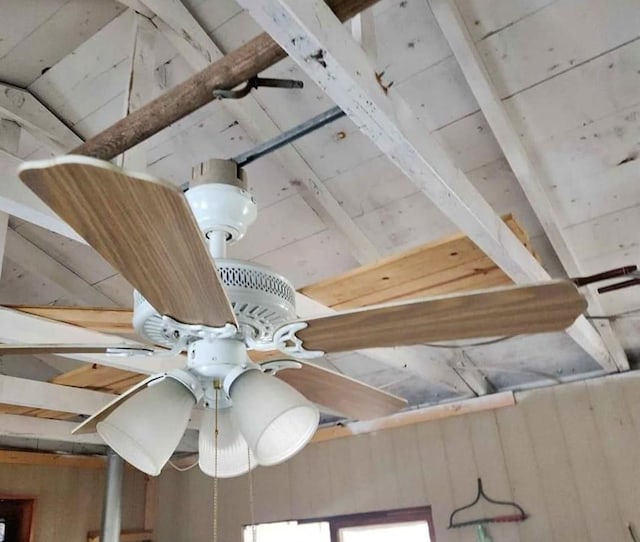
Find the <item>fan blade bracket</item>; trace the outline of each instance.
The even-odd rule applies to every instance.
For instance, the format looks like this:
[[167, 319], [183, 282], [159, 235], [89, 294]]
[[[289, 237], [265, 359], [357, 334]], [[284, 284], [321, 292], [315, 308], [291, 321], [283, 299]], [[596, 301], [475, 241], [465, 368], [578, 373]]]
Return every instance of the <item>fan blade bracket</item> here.
[[260, 365], [261, 370], [265, 373], [276, 376], [279, 371], [287, 369], [300, 369], [304, 366], [302, 363], [292, 360], [275, 360], [262, 363]]
[[274, 332], [272, 340], [268, 342], [261, 342], [253, 340], [250, 336], [245, 338], [248, 348], [252, 350], [263, 351], [277, 350], [288, 356], [301, 359], [312, 359], [322, 357], [327, 353], [321, 350], [308, 350], [304, 348], [303, 342], [297, 335], [297, 333], [307, 328], [309, 323], [302, 321], [295, 321], [283, 325]]

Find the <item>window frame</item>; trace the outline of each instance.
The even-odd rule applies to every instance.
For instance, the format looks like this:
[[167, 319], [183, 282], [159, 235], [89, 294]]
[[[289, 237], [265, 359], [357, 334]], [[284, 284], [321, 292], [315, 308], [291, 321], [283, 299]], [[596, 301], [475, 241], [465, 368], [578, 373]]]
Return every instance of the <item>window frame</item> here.
[[[278, 520], [273, 522], [265, 522], [266, 524], [290, 521], [294, 521], [299, 524], [320, 523], [324, 522], [329, 524], [330, 537], [330, 542], [339, 542], [339, 533], [342, 528], [355, 527], [371, 525], [384, 525], [396, 523], [404, 523], [420, 521], [426, 521], [428, 526], [430, 542], [436, 542], [431, 506], [423, 506], [358, 513], [324, 517], [297, 519]], [[243, 533], [246, 528], [252, 526], [249, 524], [243, 526]]]

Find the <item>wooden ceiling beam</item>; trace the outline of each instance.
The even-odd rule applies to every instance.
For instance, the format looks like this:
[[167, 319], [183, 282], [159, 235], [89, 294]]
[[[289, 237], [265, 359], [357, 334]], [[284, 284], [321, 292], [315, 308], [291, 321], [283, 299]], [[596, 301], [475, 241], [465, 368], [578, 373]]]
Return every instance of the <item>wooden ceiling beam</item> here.
[[[344, 236], [351, 248], [351, 252], [359, 263], [363, 264], [375, 261], [380, 257], [380, 253], [346, 212], [292, 144], [285, 147], [274, 153], [280, 165], [294, 177], [302, 181], [306, 188], [300, 192], [305, 201], [321, 218], [326, 225], [333, 228]], [[181, 1], [171, 0], [140, 0], [146, 10], [145, 15], [152, 13], [152, 22], [171, 43], [193, 70], [198, 72], [224, 57], [223, 53]], [[282, 130], [253, 96], [249, 94], [240, 101], [224, 100], [222, 104], [250, 135], [256, 141], [268, 140], [280, 134]], [[131, 2], [123, 2], [136, 10]]]
[[[574, 277], [585, 274], [576, 256], [569, 243], [558, 218], [558, 214], [545, 189], [542, 181], [544, 175], [539, 165], [530, 155], [514, 124], [502, 102], [489, 73], [473, 41], [454, 0], [429, 0], [435, 17], [456, 58], [461, 69], [511, 168], [567, 274]], [[608, 320], [602, 320], [597, 323], [599, 331], [618, 369], [629, 370], [629, 363], [625, 353]], [[585, 289], [591, 310], [602, 315], [604, 311], [597, 295], [593, 290]]]
[[[286, 57], [285, 51], [266, 33], [262, 33], [167, 92], [134, 112], [72, 150], [71, 153], [91, 156], [108, 161], [215, 99], [214, 89], [230, 89], [247, 81]], [[378, 0], [329, 0], [329, 7], [342, 22], [374, 4]]]
[[[239, 0], [240, 4], [247, 9], [261, 26], [266, 29], [308, 75], [331, 97], [394, 164], [455, 224], [463, 231], [515, 282], [521, 284], [548, 280], [550, 276], [534, 257], [503, 222], [435, 137], [427, 131], [409, 105], [394, 93], [392, 98], [380, 83], [366, 55], [337, 18], [323, 2], [307, 2], [303, 0]], [[594, 328], [583, 316], [566, 331], [576, 342], [607, 371], [614, 372], [619, 370], [610, 351]]]
[[40, 466], [51, 466], [73, 468], [102, 469], [106, 467], [106, 458], [102, 456], [88, 455], [79, 455], [59, 453], [32, 452], [17, 450], [0, 450], [0, 464]]

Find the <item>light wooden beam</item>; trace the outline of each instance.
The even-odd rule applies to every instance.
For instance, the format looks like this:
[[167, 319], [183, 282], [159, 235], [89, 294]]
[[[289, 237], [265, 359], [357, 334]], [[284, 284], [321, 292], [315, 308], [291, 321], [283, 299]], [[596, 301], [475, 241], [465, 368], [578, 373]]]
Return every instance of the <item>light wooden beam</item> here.
[[[448, 42], [475, 97], [502, 150], [558, 257], [569, 276], [580, 276], [584, 274], [577, 257], [570, 245], [558, 219], [558, 214], [549, 198], [542, 182], [543, 174], [539, 164], [534, 161], [527, 150], [497, 92], [490, 75], [476, 47], [454, 0], [429, 0], [435, 17]], [[629, 370], [629, 362], [619, 341], [615, 334], [609, 321], [600, 319], [597, 326], [618, 370]], [[585, 290], [588, 296], [590, 309], [599, 314], [604, 313], [601, 303], [593, 290]]]
[[0, 464], [40, 466], [51, 466], [73, 468], [104, 469], [106, 465], [106, 457], [98, 456], [80, 455], [57, 453], [31, 452], [14, 450], [0, 450]]
[[71, 431], [77, 424], [72, 422], [9, 414], [0, 414], [0, 436], [7, 437], [17, 437], [31, 439], [37, 439], [84, 444], [103, 445], [105, 444], [97, 434], [92, 434], [72, 435]]
[[[307, 190], [302, 190], [301, 195], [306, 202], [322, 219], [327, 225], [342, 234], [350, 245], [352, 254], [362, 264], [376, 261], [380, 256], [379, 252], [324, 185], [293, 144], [284, 147], [274, 154], [280, 165], [294, 177], [301, 180]], [[201, 71], [213, 62], [223, 58], [223, 53], [180, 0], [141, 0], [146, 7], [156, 15], [153, 21], [160, 31], [164, 34], [194, 71]], [[268, 140], [280, 134], [282, 130], [253, 96], [250, 94], [240, 101], [228, 100], [221, 103], [235, 117], [256, 141]]]
[[[64, 344], [109, 345], [120, 346], [124, 345], [139, 346], [136, 342], [71, 325], [50, 321], [13, 310], [0, 307], [0, 342], [19, 344], [38, 344], [49, 343]], [[152, 374], [166, 371], [176, 368], [184, 367], [184, 358], [180, 356], [157, 357], [141, 356], [132, 356], [124, 357], [109, 355], [73, 355], [69, 354], [62, 357], [85, 362], [98, 364], [144, 374]]]
[[[397, 95], [389, 96], [387, 89], [382, 88], [366, 55], [324, 2], [309, 2], [302, 0], [240, 0], [240, 4], [248, 10], [256, 20], [378, 147], [447, 217], [463, 231], [508, 275], [518, 284], [549, 280], [548, 273], [503, 222], [438, 141], [418, 121], [410, 106]], [[566, 332], [607, 371], [619, 371], [612, 355], [594, 328], [584, 317], [580, 317]]]
[[59, 286], [80, 302], [96, 306], [116, 306], [115, 302], [83, 279], [61, 264], [41, 249], [23, 237], [13, 229], [9, 228], [6, 233], [6, 254], [8, 258], [32, 274], [47, 279]]
[[0, 375], [0, 403], [39, 409], [72, 413], [76, 414], [91, 415], [98, 411], [116, 397], [115, 395], [86, 389], [77, 388], [4, 375]]
[[512, 406], [517, 404], [513, 392], [501, 392], [476, 398], [402, 412], [394, 415], [364, 422], [354, 422], [336, 426], [319, 428], [311, 442], [319, 442], [369, 433], [423, 423], [458, 416]]

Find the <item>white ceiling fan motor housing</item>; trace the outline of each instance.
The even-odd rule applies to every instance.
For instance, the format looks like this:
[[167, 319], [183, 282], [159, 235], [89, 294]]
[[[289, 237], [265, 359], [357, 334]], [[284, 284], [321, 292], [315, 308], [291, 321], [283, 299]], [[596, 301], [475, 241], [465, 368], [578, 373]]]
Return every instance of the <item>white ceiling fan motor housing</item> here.
[[237, 167], [236, 163], [230, 160], [212, 159], [200, 164], [192, 170], [192, 180], [189, 189], [185, 192], [185, 196], [202, 232], [209, 238], [213, 232], [224, 232], [227, 244], [233, 244], [242, 238], [249, 227], [257, 219], [257, 206], [255, 200], [247, 188], [247, 182], [245, 173]]
[[[286, 323], [296, 318], [295, 299], [295, 290], [289, 281], [282, 276], [263, 266], [243, 261], [227, 259], [217, 259], [216, 262], [220, 278], [243, 332], [250, 335], [252, 339], [258, 342], [270, 342], [275, 330]], [[138, 291], [134, 291], [134, 304], [133, 325], [138, 333], [154, 344], [171, 347], [181, 338], [172, 334], [159, 314]]]

